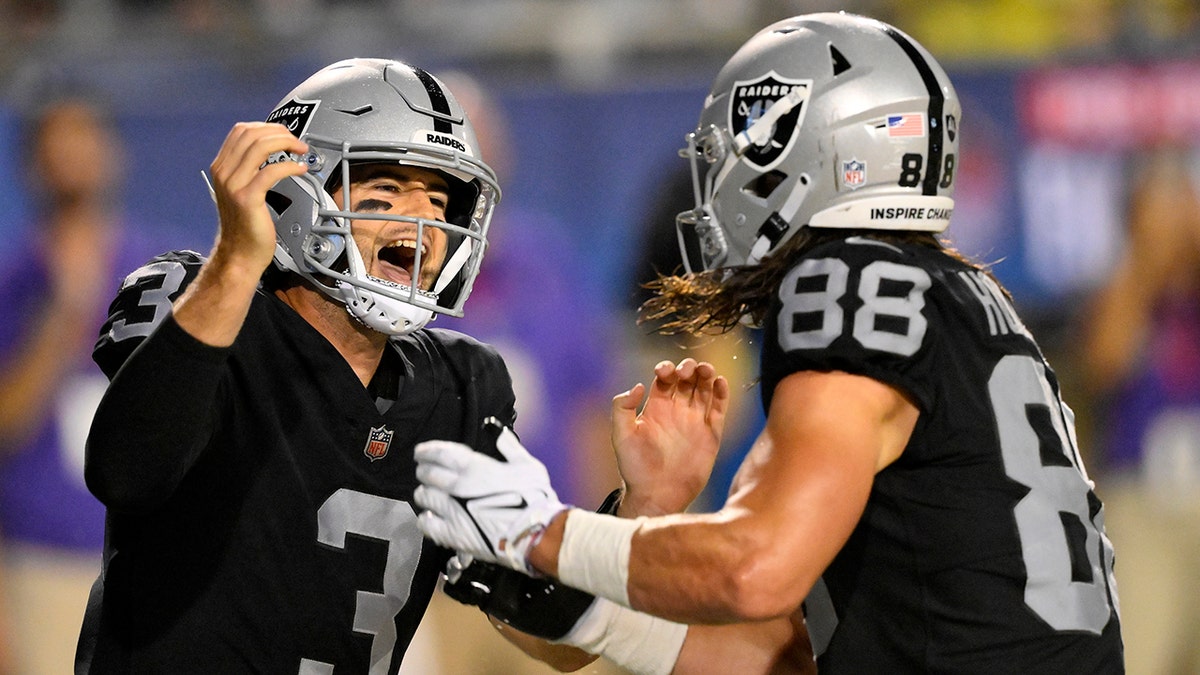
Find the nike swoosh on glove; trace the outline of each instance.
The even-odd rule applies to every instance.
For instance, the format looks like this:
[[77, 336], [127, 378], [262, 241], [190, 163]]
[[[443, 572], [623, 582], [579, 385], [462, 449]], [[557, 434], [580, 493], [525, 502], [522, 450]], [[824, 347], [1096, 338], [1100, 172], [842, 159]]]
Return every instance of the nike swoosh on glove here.
[[442, 546], [531, 575], [537, 574], [527, 562], [527, 554], [556, 514], [566, 509], [552, 488], [544, 465], [527, 452], [510, 429], [504, 427], [497, 438], [496, 447], [505, 461], [493, 459], [461, 443], [437, 440], [422, 442], [415, 447], [416, 475], [422, 484], [414, 493], [414, 500], [424, 511], [418, 516], [418, 525], [425, 535]]

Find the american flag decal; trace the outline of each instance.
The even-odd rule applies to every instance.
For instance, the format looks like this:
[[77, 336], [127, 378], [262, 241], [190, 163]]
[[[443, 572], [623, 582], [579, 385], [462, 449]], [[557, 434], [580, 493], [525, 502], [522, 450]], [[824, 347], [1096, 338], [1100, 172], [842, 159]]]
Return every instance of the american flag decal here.
[[382, 458], [388, 453], [393, 436], [393, 431], [389, 430], [384, 427], [372, 427], [369, 436], [368, 440], [363, 452], [372, 462]]
[[909, 113], [897, 115], [890, 115], [885, 119], [889, 138], [906, 137], [921, 137], [925, 135], [925, 117], [923, 113]]

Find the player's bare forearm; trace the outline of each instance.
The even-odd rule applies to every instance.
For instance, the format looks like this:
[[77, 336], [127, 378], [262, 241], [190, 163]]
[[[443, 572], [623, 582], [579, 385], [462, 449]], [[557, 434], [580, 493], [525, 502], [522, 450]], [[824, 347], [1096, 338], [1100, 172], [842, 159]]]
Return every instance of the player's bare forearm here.
[[[634, 531], [574, 510], [556, 516], [527, 558], [537, 569], [572, 584], [596, 579], [596, 586], [587, 589], [643, 612], [684, 623], [733, 623], [783, 617], [794, 611], [849, 535], [861, 515], [876, 471], [898, 455], [916, 420], [915, 408], [895, 389], [869, 379], [843, 373], [806, 373], [791, 375], [778, 385], [767, 425], [742, 466], [730, 501], [716, 514], [682, 514], [650, 519]], [[571, 549], [567, 568], [563, 569], [563, 542]], [[617, 552], [621, 541], [627, 542], [626, 561]], [[623, 575], [599, 574], [623, 566]]]
[[715, 672], [735, 672], [741, 675], [817, 675], [816, 666], [803, 618], [797, 614], [767, 621], [725, 625], [694, 625], [690, 627], [672, 675], [704, 675]]
[[523, 651], [529, 656], [545, 663], [561, 672], [574, 672], [590, 664], [599, 658], [578, 648], [560, 644], [553, 644], [541, 638], [521, 632], [489, 616], [490, 623], [505, 639]]
[[248, 268], [237, 261], [223, 260], [214, 253], [214, 257], [207, 262], [195, 280], [174, 304], [173, 311], [177, 324], [190, 335], [201, 342], [212, 346], [221, 347], [232, 345], [244, 322], [263, 270]]

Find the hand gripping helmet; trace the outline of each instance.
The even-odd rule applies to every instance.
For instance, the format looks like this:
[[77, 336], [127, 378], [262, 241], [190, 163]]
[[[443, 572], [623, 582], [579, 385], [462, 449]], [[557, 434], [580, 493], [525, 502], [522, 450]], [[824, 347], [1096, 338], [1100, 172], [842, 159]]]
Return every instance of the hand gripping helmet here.
[[958, 98], [944, 70], [921, 45], [891, 26], [875, 20], [843, 13], [820, 13], [794, 17], [766, 27], [744, 44], [721, 69], [707, 98], [696, 130], [688, 135], [683, 155], [691, 160], [696, 209], [679, 214], [677, 225], [685, 266], [689, 272], [756, 263], [796, 233], [800, 227], [943, 231], [950, 218], [961, 109]]
[[[438, 313], [460, 316], [482, 261], [491, 214], [501, 195], [494, 173], [478, 154], [478, 141], [462, 107], [439, 80], [422, 70], [400, 62], [380, 59], [349, 59], [323, 68], [286, 95], [266, 120], [281, 123], [310, 146], [306, 156], [278, 155], [268, 161], [300, 161], [308, 165], [308, 173], [282, 180], [269, 191], [267, 200], [277, 229], [276, 266], [299, 274], [328, 296], [345, 304], [350, 313], [368, 326], [387, 335], [405, 335], [422, 327]], [[360, 213], [351, 210], [350, 166], [355, 164], [396, 162], [441, 172], [451, 187], [445, 222], [376, 212]], [[418, 246], [413, 263], [411, 287], [369, 275], [351, 235], [352, 222], [358, 218], [412, 223], [417, 241], [423, 241], [426, 228], [441, 228], [448, 236], [447, 256], [435, 280], [420, 279], [422, 250]], [[346, 186], [343, 201], [347, 209], [340, 209], [331, 196], [338, 186]]]

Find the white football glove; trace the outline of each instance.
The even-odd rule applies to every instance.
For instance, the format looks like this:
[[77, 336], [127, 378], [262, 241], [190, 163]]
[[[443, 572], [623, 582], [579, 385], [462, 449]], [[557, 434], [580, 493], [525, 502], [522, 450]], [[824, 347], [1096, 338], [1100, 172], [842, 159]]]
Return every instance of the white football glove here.
[[503, 427], [495, 444], [505, 461], [496, 460], [461, 443], [440, 440], [422, 442], [415, 447], [416, 474], [422, 485], [415, 490], [414, 500], [424, 511], [418, 516], [418, 524], [423, 533], [438, 544], [483, 561], [491, 562], [531, 575], [535, 573], [527, 561], [528, 550], [538, 539], [554, 516], [566, 509], [552, 488], [544, 465], [527, 452], [510, 429]]

